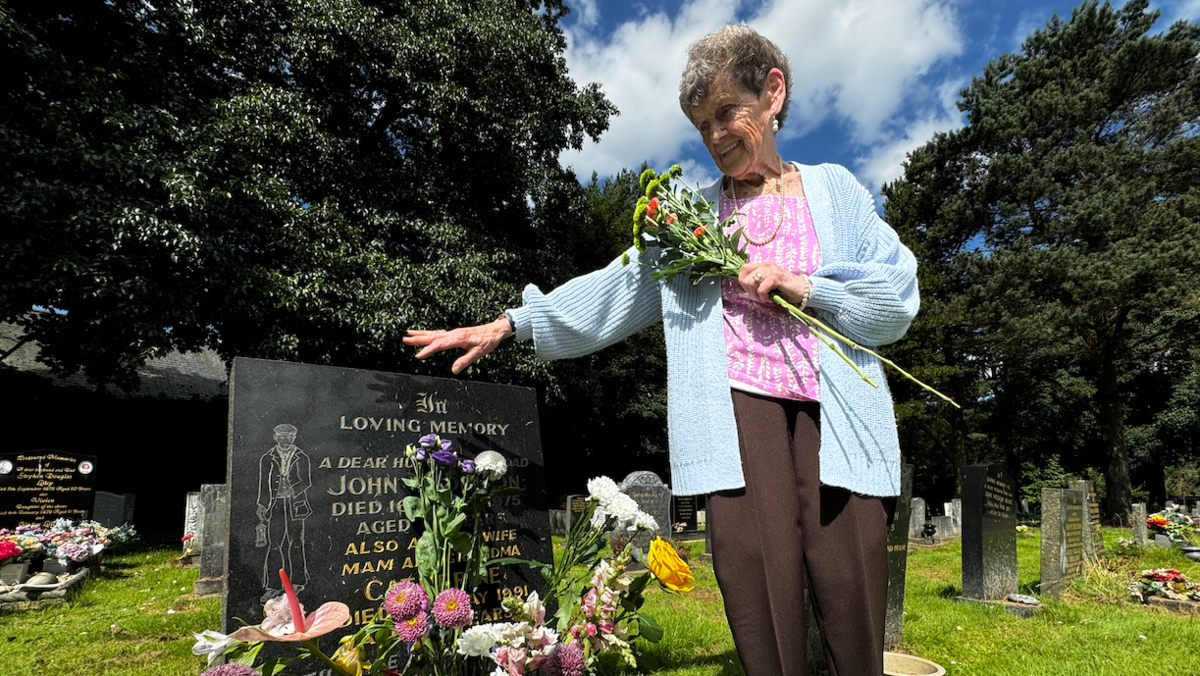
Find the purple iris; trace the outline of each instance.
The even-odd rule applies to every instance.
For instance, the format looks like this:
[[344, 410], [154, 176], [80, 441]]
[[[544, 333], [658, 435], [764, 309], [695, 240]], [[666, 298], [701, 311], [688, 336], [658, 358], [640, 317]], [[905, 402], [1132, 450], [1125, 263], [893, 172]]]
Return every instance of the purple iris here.
[[458, 464], [458, 458], [456, 454], [444, 447], [441, 449], [433, 452], [431, 458], [432, 456], [433, 461], [444, 466], [453, 466]]
[[475, 461], [471, 459], [467, 458], [460, 461], [460, 467], [463, 472], [467, 474], [472, 474], [476, 471]]

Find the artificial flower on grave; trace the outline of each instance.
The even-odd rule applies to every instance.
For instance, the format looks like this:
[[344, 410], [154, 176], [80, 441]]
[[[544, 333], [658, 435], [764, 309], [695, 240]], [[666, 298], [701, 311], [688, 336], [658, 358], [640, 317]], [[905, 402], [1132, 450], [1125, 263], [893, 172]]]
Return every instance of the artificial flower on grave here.
[[1158, 569], [1142, 570], [1139, 576], [1129, 587], [1132, 595], [1144, 603], [1151, 597], [1157, 596], [1175, 600], [1200, 602], [1200, 584], [1190, 581], [1177, 569]]
[[[645, 258], [654, 269], [650, 278], [669, 282], [678, 275], [685, 275], [697, 282], [706, 277], [737, 279], [740, 270], [749, 260], [742, 239], [742, 229], [736, 226], [736, 213], [721, 221], [714, 206], [705, 200], [699, 191], [684, 185], [672, 187], [671, 181], [682, 176], [681, 166], [674, 165], [662, 175], [649, 168], [642, 172], [639, 183], [645, 194], [639, 198], [633, 217], [634, 245], [640, 252], [651, 246], [658, 249], [657, 255]], [[790, 303], [775, 290], [770, 296], [794, 318], [804, 323], [817, 339], [847, 363], [865, 381], [874, 387], [879, 385], [842, 351], [842, 346], [869, 354], [932, 394], [956, 407], [962, 408], [951, 399], [913, 376], [890, 360], [842, 335], [824, 322]], [[621, 260], [626, 265], [630, 260], [626, 253]]]
[[1184, 513], [1176, 507], [1170, 507], [1161, 511], [1147, 516], [1146, 522], [1148, 530], [1153, 533], [1166, 535], [1172, 539], [1193, 542], [1200, 541], [1200, 516], [1195, 516]]
[[0, 540], [0, 566], [10, 562], [10, 560], [15, 560], [23, 551], [15, 542], [8, 540]]

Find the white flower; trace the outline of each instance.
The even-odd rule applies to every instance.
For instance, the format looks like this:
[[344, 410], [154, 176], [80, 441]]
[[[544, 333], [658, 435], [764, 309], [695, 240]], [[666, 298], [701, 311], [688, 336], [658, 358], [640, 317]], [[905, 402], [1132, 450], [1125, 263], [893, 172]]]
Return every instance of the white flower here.
[[499, 641], [504, 637], [498, 625], [492, 624], [474, 625], [464, 631], [458, 642], [458, 653], [465, 656], [478, 657], [489, 656], [491, 652]]
[[538, 594], [535, 590], [528, 597], [523, 606], [524, 616], [530, 619], [534, 624], [539, 626], [544, 623], [545, 609], [539, 598]]
[[638, 530], [657, 531], [659, 527], [655, 518], [648, 514], [639, 510], [635, 515], [631, 526], [628, 530]]
[[202, 633], [194, 635], [196, 642], [192, 649], [193, 655], [207, 655], [210, 666], [216, 658], [224, 653], [227, 647], [232, 641], [228, 636], [212, 630], [207, 630]]
[[602, 476], [589, 480], [587, 483], [588, 490], [591, 498], [597, 500], [602, 506], [620, 492], [617, 485], [608, 477]]
[[492, 450], [486, 450], [475, 456], [476, 472], [482, 472], [486, 477], [494, 480], [504, 476], [507, 470], [507, 462], [501, 454]]
[[[284, 596], [277, 596], [265, 602], [264, 609], [265, 618], [259, 627], [274, 637], [283, 636], [295, 633], [294, 624], [288, 599]], [[304, 615], [304, 609], [301, 603], [299, 612]]]
[[633, 498], [626, 494], [619, 492], [615, 495], [603, 505], [608, 513], [616, 518], [618, 522], [625, 523], [633, 520], [639, 511], [639, 507], [637, 503]]

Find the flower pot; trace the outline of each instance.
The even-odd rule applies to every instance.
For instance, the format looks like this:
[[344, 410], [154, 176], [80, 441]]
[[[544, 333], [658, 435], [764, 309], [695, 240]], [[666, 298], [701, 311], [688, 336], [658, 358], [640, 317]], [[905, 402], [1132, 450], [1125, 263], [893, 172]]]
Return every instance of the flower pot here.
[[25, 582], [29, 575], [30, 562], [26, 561], [17, 563], [10, 563], [0, 566], [0, 584], [11, 587]]
[[943, 676], [947, 673], [944, 668], [937, 664], [919, 657], [898, 653], [884, 652], [884, 676]]
[[47, 558], [42, 560], [41, 571], [44, 572], [59, 575], [72, 572], [78, 568], [80, 564], [74, 561], [67, 559]]

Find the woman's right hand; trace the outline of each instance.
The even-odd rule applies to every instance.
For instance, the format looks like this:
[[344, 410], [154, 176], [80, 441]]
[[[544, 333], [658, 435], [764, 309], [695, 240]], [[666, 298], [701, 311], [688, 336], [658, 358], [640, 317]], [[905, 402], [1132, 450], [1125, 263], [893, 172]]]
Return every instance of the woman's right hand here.
[[502, 340], [512, 335], [512, 328], [506, 316], [502, 316], [488, 324], [454, 329], [449, 331], [441, 330], [409, 330], [407, 336], [402, 339], [406, 345], [421, 346], [422, 348], [415, 356], [419, 359], [424, 359], [443, 350], [457, 348], [466, 352], [452, 364], [452, 373], [459, 374], [468, 366], [494, 350]]

